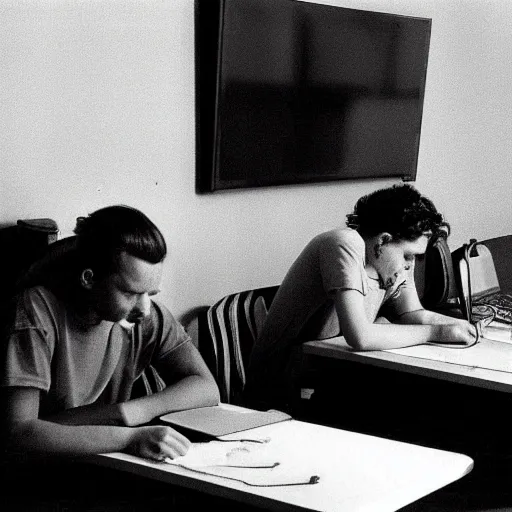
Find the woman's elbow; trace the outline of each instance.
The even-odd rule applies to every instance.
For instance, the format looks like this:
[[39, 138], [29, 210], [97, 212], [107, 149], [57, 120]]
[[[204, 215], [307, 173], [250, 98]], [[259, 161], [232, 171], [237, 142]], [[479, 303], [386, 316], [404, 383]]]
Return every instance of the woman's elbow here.
[[365, 350], [364, 347], [364, 343], [360, 343], [362, 342], [358, 338], [348, 337], [350, 336], [345, 336], [345, 340], [350, 347], [351, 348], [356, 351], [361, 351]]
[[363, 351], [372, 350], [370, 343], [370, 337], [364, 332], [356, 332], [354, 333], [350, 333], [345, 336], [345, 340], [350, 347], [355, 351]]

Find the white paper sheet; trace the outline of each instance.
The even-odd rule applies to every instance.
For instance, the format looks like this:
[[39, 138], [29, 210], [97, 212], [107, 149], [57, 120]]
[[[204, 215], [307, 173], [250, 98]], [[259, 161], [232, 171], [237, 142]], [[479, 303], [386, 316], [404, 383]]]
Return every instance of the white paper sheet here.
[[301, 465], [294, 464], [293, 457], [289, 458], [276, 446], [272, 446], [271, 440], [265, 438], [262, 442], [238, 441], [233, 442], [215, 441], [204, 443], [194, 443], [189, 450], [186, 455], [167, 462], [184, 468], [199, 474], [215, 476], [237, 481], [252, 486], [274, 486], [307, 485], [314, 483], [310, 479], [318, 475], [312, 475], [312, 468], [305, 468]]
[[444, 346], [422, 345], [404, 348], [385, 350], [389, 352], [414, 357], [473, 367], [512, 373], [512, 344], [495, 341], [491, 341], [484, 338], [480, 343], [468, 348], [455, 348], [448, 346]]
[[498, 322], [494, 322], [489, 325], [483, 328], [483, 335], [485, 339], [499, 341], [507, 343], [512, 343], [512, 325], [505, 324]]
[[271, 465], [276, 462], [275, 457], [268, 452], [269, 439], [254, 439], [262, 442], [241, 441], [232, 442], [218, 441], [213, 441], [201, 443], [193, 443], [186, 455], [168, 462], [173, 463], [185, 464], [192, 467], [203, 467], [225, 465], [248, 466], [254, 466]]

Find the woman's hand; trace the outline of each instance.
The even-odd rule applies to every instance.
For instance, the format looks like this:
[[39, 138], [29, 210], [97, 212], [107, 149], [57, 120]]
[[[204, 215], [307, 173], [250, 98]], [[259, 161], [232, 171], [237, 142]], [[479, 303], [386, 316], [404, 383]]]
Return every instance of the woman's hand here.
[[469, 346], [476, 342], [478, 334], [475, 326], [466, 321], [460, 321], [460, 320], [452, 324], [443, 324], [437, 326], [436, 339], [431, 341], [433, 343], [460, 344]]

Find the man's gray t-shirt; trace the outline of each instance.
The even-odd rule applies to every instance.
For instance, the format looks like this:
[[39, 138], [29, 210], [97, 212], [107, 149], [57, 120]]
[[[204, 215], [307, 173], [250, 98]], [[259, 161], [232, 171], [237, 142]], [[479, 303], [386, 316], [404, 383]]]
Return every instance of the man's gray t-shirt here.
[[5, 365], [0, 386], [30, 387], [42, 390], [41, 411], [42, 417], [68, 409], [97, 402], [107, 404], [129, 400], [134, 381], [150, 364], [159, 370], [159, 363], [183, 344], [193, 342], [166, 307], [153, 300], [150, 313], [141, 323], [141, 340], [132, 335], [134, 330], [127, 330], [118, 323], [103, 321], [96, 325], [85, 325], [72, 312], [65, 303], [45, 287], [37, 286], [27, 290], [18, 297], [15, 322], [7, 340]]

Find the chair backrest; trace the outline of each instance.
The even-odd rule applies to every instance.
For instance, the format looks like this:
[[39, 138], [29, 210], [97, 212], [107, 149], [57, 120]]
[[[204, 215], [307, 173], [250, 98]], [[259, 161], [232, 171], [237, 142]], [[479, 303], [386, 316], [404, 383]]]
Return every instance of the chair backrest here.
[[16, 225], [7, 226], [0, 229], [0, 245], [2, 248], [0, 255], [0, 263], [4, 271], [5, 276], [2, 288], [2, 294], [6, 295], [15, 293], [16, 282], [31, 264], [43, 254], [48, 245], [56, 241], [59, 229], [55, 221], [51, 219], [27, 219], [25, 220], [18, 220]]
[[4, 277], [0, 291], [0, 328], [4, 326], [9, 320], [11, 302], [17, 291], [18, 282], [25, 276], [31, 264], [41, 256], [47, 249], [48, 245], [53, 244], [57, 239], [59, 230], [56, 222], [52, 219], [41, 218], [39, 219], [30, 219], [18, 220], [16, 225], [8, 226], [0, 229], [0, 246], [2, 250], [0, 254], [0, 266], [3, 270]]
[[246, 370], [256, 337], [261, 316], [265, 311], [265, 307], [269, 307], [279, 286], [271, 286], [227, 295], [207, 309], [199, 312], [197, 320], [197, 345], [202, 356], [216, 380], [219, 387], [221, 402], [243, 405], [242, 395], [246, 380]]

